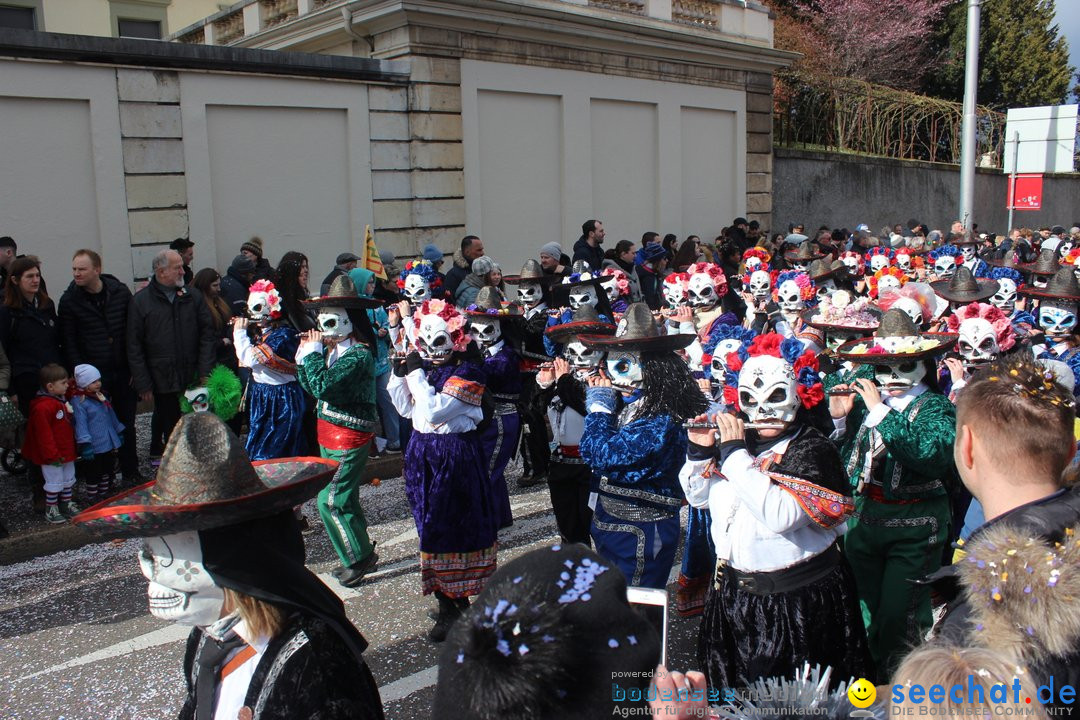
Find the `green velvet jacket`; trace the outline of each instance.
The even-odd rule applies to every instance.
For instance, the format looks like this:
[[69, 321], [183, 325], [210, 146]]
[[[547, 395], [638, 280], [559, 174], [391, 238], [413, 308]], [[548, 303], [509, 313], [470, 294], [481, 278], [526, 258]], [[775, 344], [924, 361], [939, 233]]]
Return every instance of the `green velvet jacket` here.
[[[955, 437], [955, 407], [946, 397], [938, 393], [927, 391], [910, 403], [903, 413], [891, 409], [876, 427], [886, 449], [883, 479], [883, 495], [886, 500], [928, 499], [948, 495], [948, 488], [955, 480], [953, 449]], [[840, 441], [842, 458], [853, 492], [863, 480], [866, 453], [870, 450], [873, 432], [863, 424], [868, 411], [858, 397], [854, 408], [848, 417], [845, 434]]]
[[304, 389], [315, 398], [318, 418], [335, 425], [362, 432], [374, 432], [376, 421], [374, 359], [369, 349], [364, 345], [356, 343], [342, 354], [329, 369], [326, 360], [329, 351], [309, 354], [297, 368], [297, 378]]

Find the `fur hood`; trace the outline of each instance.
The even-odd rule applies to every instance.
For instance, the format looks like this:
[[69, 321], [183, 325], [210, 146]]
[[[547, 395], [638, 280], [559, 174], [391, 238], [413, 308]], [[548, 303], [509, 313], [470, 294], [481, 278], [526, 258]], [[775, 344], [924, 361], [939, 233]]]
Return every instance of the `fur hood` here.
[[957, 568], [970, 614], [970, 640], [972, 644], [995, 649], [1008, 655], [1019, 665], [1036, 665], [1050, 658], [1065, 658], [1074, 653], [1080, 643], [1080, 612], [1077, 603], [1080, 598], [1080, 525], [1067, 528], [1057, 541], [1036, 537], [1006, 523], [988, 528], [966, 547], [967, 553]]
[[471, 272], [471, 262], [465, 259], [460, 249], [454, 251], [453, 260], [454, 265], [465, 270], [467, 272]]

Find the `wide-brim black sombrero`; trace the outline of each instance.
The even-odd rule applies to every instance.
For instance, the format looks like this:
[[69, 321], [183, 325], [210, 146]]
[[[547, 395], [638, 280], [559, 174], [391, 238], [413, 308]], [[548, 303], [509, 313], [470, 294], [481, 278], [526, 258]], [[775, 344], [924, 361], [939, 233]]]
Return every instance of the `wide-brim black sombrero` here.
[[574, 337], [594, 336], [610, 336], [614, 334], [616, 329], [616, 325], [598, 321], [573, 321], [549, 327], [544, 331], [544, 335], [554, 343], [564, 344]]
[[356, 288], [351, 278], [347, 275], [339, 275], [332, 283], [326, 295], [321, 297], [305, 300], [304, 305], [310, 308], [316, 309], [328, 307], [339, 307], [347, 309], [369, 309], [381, 307], [385, 304], [383, 301], [358, 295]]
[[1043, 299], [1056, 299], [1070, 301], [1080, 301], [1080, 285], [1075, 276], [1075, 272], [1073, 266], [1064, 266], [1048, 282], [1045, 287], [1036, 287], [1032, 285], [1023, 285], [1018, 290], [1018, 294]]
[[644, 302], [630, 304], [616, 328], [613, 336], [591, 335], [581, 335], [578, 340], [587, 347], [608, 350], [630, 350], [644, 352], [657, 352], [672, 351], [684, 348], [698, 339], [696, 334], [661, 334], [651, 310]]
[[977, 302], [987, 299], [997, 293], [1001, 285], [995, 280], [987, 278], [975, 278], [969, 269], [965, 266], [960, 266], [949, 279], [940, 280], [929, 283], [932, 290], [939, 296], [951, 302], [966, 303]]

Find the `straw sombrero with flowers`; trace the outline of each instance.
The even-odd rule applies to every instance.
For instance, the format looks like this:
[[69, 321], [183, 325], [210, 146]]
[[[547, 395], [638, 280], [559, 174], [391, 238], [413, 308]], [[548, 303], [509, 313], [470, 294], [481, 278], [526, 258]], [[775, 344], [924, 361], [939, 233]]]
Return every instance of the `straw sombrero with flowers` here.
[[873, 305], [870, 299], [865, 297], [853, 297], [847, 290], [837, 290], [832, 295], [824, 297], [817, 306], [803, 311], [802, 318], [807, 325], [827, 332], [848, 334], [857, 332], [866, 335], [872, 335], [880, 325], [881, 311]]
[[916, 327], [910, 316], [900, 309], [892, 308], [883, 315], [878, 330], [873, 337], [850, 341], [839, 346], [835, 352], [836, 356], [842, 359], [864, 364], [883, 365], [895, 365], [925, 358], [948, 351], [957, 342], [958, 336], [953, 334], [939, 333], [921, 333]]
[[72, 523], [98, 535], [120, 537], [158, 536], [187, 531], [207, 530], [281, 512], [312, 498], [332, 479], [339, 466], [337, 461], [312, 457], [299, 457], [250, 462], [239, 440], [215, 414], [204, 412], [184, 415], [169, 438], [156, 479], [89, 508], [74, 517]]

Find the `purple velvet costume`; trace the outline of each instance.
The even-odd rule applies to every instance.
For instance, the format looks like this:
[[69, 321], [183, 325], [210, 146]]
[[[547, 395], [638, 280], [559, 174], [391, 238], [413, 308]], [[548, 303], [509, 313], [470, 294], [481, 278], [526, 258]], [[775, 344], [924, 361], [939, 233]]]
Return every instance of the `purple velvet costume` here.
[[508, 489], [504, 475], [506, 467], [516, 450], [521, 430], [521, 420], [517, 408], [517, 402], [523, 386], [519, 369], [520, 361], [516, 352], [505, 341], [503, 347], [493, 355], [485, 357], [484, 368], [487, 376], [486, 391], [491, 394], [495, 402], [495, 413], [480, 437], [484, 456], [488, 461], [488, 471], [490, 479], [490, 493], [498, 512], [500, 529], [511, 526], [513, 522]]

